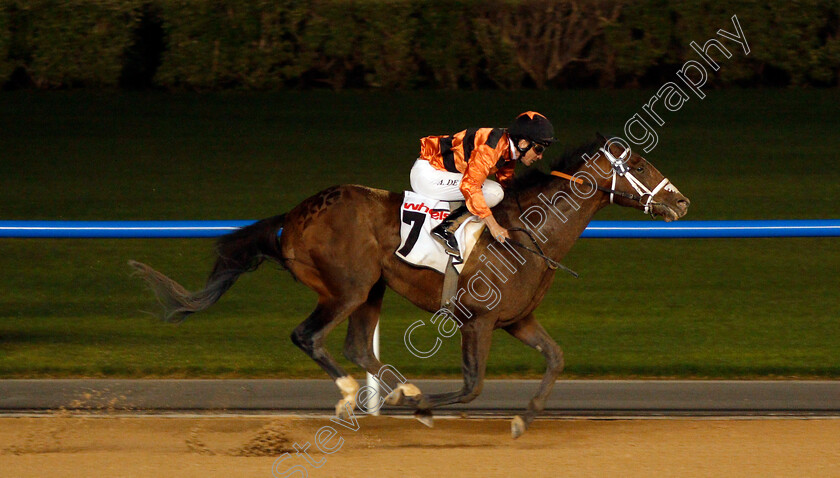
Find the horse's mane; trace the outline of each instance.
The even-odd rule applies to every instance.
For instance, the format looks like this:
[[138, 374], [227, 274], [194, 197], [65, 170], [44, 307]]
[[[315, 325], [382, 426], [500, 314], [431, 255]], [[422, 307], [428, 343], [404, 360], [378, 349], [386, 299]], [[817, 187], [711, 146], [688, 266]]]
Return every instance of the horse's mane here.
[[[574, 148], [567, 148], [560, 157], [552, 161], [550, 165], [550, 171], [556, 171], [569, 174], [577, 170], [584, 161], [583, 156], [585, 153], [592, 157], [601, 145], [598, 141], [594, 140]], [[555, 177], [537, 168], [533, 168], [519, 176], [515, 177], [514, 183], [511, 187], [512, 191], [522, 191], [547, 182]]]

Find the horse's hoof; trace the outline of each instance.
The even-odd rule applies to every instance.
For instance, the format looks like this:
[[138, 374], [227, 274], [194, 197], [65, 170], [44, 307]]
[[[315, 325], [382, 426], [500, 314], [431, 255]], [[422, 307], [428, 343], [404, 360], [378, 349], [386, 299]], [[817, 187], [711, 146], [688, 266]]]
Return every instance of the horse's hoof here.
[[355, 407], [355, 404], [345, 399], [341, 399], [337, 404], [335, 408], [336, 412], [336, 416], [339, 420], [346, 421], [351, 420], [351, 409]]
[[511, 423], [511, 433], [513, 439], [519, 438], [526, 430], [527, 426], [525, 422], [521, 417], [517, 415], [513, 419]]
[[430, 428], [434, 427], [433, 415], [431, 410], [418, 410], [414, 412], [414, 417], [421, 423], [426, 426]]

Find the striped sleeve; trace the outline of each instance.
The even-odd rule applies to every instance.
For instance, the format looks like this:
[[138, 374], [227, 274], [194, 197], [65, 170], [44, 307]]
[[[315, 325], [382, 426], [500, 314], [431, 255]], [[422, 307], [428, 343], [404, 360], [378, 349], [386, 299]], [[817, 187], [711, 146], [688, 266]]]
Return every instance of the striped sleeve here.
[[474, 150], [472, 157], [468, 163], [460, 186], [460, 190], [465, 198], [467, 207], [471, 213], [481, 218], [487, 217], [491, 215], [491, 211], [487, 205], [481, 188], [498, 159], [498, 155], [494, 149], [483, 143]]

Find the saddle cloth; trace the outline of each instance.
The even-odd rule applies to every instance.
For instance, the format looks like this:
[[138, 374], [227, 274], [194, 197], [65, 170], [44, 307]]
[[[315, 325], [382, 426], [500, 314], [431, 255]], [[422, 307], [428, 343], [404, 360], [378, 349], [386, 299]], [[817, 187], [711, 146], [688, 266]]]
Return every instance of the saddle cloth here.
[[[414, 265], [431, 268], [444, 274], [449, 257], [441, 243], [431, 235], [431, 230], [445, 219], [450, 211], [448, 201], [442, 201], [425, 197], [412, 191], [405, 191], [405, 197], [400, 210], [401, 227], [400, 231], [401, 239], [400, 247], [396, 251], [397, 256], [409, 263]], [[459, 245], [461, 261], [457, 257], [453, 262], [453, 267], [460, 273], [475, 243], [484, 227], [483, 223], [473, 216], [463, 222], [455, 234]]]

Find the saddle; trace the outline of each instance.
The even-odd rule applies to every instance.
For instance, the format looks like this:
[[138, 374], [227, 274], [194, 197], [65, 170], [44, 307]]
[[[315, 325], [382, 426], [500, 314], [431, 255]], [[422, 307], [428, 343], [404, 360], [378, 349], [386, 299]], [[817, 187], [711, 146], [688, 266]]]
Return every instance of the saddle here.
[[[405, 191], [405, 197], [400, 209], [401, 230], [400, 228], [401, 243], [395, 254], [409, 264], [433, 269], [444, 274], [452, 256], [447, 254], [442, 244], [431, 235], [431, 230], [445, 219], [451, 211], [464, 203], [462, 202], [451, 202], [428, 198], [412, 191]], [[466, 220], [455, 233], [460, 249], [460, 257], [453, 258], [452, 265], [459, 274], [461, 271], [484, 227], [484, 223], [473, 217]]]

